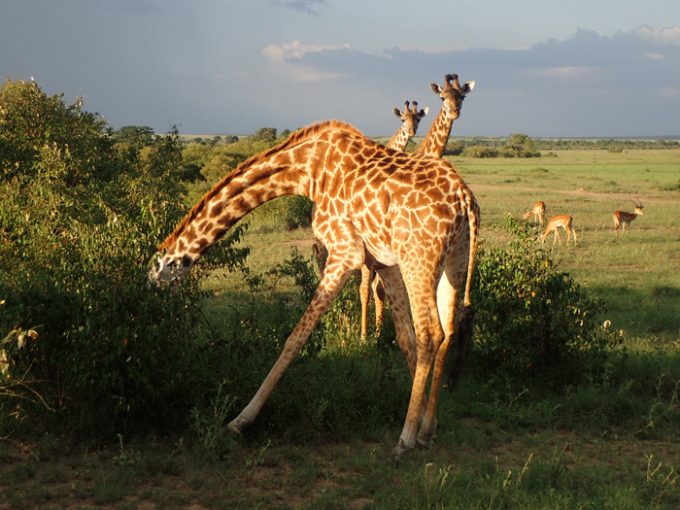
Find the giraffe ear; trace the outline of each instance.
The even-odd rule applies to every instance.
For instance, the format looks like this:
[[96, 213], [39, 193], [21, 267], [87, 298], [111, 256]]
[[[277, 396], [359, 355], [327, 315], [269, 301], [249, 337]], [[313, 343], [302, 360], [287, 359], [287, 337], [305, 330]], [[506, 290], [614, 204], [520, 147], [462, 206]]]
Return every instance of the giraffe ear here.
[[439, 95], [440, 94], [442, 89], [441, 88], [438, 84], [434, 83], [430, 83], [430, 87], [434, 93]]
[[429, 111], [429, 107], [424, 107], [426, 108], [422, 109], [418, 112], [418, 116], [421, 118], [425, 117], [428, 113]]
[[474, 88], [476, 83], [474, 80], [472, 81], [465, 83], [463, 89], [465, 93], [472, 91]]
[[393, 111], [396, 116], [400, 118], [401, 118], [401, 114], [398, 108], [394, 107], [396, 108], [393, 108]]

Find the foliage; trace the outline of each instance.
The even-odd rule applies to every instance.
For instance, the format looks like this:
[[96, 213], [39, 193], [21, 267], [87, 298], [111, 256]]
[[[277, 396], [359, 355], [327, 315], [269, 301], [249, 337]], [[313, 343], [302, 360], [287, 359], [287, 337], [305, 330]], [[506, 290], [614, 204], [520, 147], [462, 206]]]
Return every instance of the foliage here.
[[272, 145], [277, 142], [277, 129], [270, 127], [264, 127], [257, 130], [251, 137], [252, 141], [261, 141], [266, 143]]
[[[570, 150], [574, 149], [605, 150], [614, 153], [619, 153], [625, 150], [670, 150], [680, 148], [680, 140], [674, 139], [605, 139], [583, 138], [564, 139], [546, 138], [532, 138], [531, 143], [533, 147], [530, 152], [539, 151]], [[514, 134], [509, 137], [454, 137], [449, 140], [445, 151], [445, 155], [458, 155], [467, 149], [473, 149], [484, 154], [495, 154], [496, 156], [485, 156], [489, 157], [499, 157], [503, 151], [507, 149], [513, 139], [517, 140], [528, 136], [523, 134]]]
[[[200, 348], [200, 312], [192, 305], [201, 295], [198, 286], [199, 271], [171, 293], [148, 288], [146, 273], [154, 248], [182, 214], [181, 148], [176, 131], [153, 139], [116, 141], [100, 117], [82, 111], [79, 104], [66, 106], [60, 96], [46, 96], [35, 83], [7, 82], [0, 91], [0, 165], [3, 206], [0, 212], [0, 298], [6, 301], [0, 309], [0, 331], [32, 328], [38, 337], [22, 344], [7, 341], [3, 347], [9, 361], [6, 378], [11, 382], [28, 377], [32, 382], [30, 390], [56, 412], [52, 415], [73, 431], [104, 435], [180, 422], [192, 404], [191, 391], [200, 391], [205, 374], [195, 368], [203, 354]], [[49, 424], [30, 400], [20, 400], [16, 418]], [[228, 248], [240, 234], [239, 230], [212, 257], [237, 265], [245, 254]]]
[[495, 147], [487, 145], [470, 145], [464, 148], [459, 145], [457, 146], [458, 154], [468, 157], [483, 158], [494, 158], [498, 157], [509, 158], [523, 158], [540, 157], [541, 155], [535, 148], [535, 144], [531, 138], [524, 134], [513, 134], [507, 139], [502, 147]]
[[604, 303], [589, 298], [581, 287], [567, 273], [560, 271], [548, 252], [536, 245], [534, 236], [525, 225], [508, 216], [507, 227], [513, 237], [506, 249], [483, 249], [479, 255], [475, 280], [476, 337], [473, 356], [475, 365], [484, 377], [554, 386], [576, 383], [599, 373], [606, 359], [608, 348], [616, 343], [616, 337], [601, 325], [599, 319], [604, 309]]

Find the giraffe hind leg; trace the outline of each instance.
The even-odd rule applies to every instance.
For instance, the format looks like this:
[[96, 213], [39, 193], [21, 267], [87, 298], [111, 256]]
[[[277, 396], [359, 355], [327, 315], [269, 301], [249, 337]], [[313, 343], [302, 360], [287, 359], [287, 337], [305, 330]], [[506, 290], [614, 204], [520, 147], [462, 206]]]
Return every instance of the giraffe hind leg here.
[[361, 280], [359, 289], [361, 310], [361, 322], [360, 337], [363, 342], [367, 336], [368, 318], [368, 312], [370, 297], [371, 283], [375, 274], [368, 266], [362, 264], [361, 271]]
[[444, 334], [440, 323], [436, 300], [435, 282], [429, 281], [429, 278], [422, 279], [414, 278], [405, 282], [409, 296], [417, 296], [417, 300], [411, 302], [411, 308], [416, 335], [416, 366], [406, 418], [399, 440], [394, 450], [394, 455], [398, 456], [415, 446], [422, 416], [423, 406], [426, 401], [426, 387], [432, 366], [435, 353], [444, 340]]
[[[440, 279], [437, 290], [437, 304], [440, 320], [444, 335], [444, 339], [435, 354], [432, 379], [424, 418], [417, 439], [418, 443], [424, 446], [428, 446], [434, 436], [436, 428], [436, 414], [444, 371], [448, 370], [446, 376], [447, 384], [451, 390], [456, 384], [465, 363], [471, 333], [472, 321], [472, 310], [470, 306], [464, 308], [459, 316], [456, 312], [458, 301], [465, 284], [467, 273], [467, 254], [469, 250], [469, 242], [461, 242], [455, 246], [455, 254], [447, 259], [444, 273]], [[447, 355], [452, 343], [455, 350], [453, 359], [447, 364]]]
[[385, 288], [382, 279], [378, 276], [376, 276], [373, 281], [372, 287], [375, 306], [375, 330], [377, 335], [379, 335], [381, 331], [383, 322], [384, 314]]
[[404, 354], [411, 377], [415, 377], [416, 359], [416, 349], [415, 334], [411, 318], [410, 311], [409, 298], [398, 267], [394, 266], [382, 269], [378, 272], [382, 281], [386, 299], [390, 305], [396, 332], [397, 343]]

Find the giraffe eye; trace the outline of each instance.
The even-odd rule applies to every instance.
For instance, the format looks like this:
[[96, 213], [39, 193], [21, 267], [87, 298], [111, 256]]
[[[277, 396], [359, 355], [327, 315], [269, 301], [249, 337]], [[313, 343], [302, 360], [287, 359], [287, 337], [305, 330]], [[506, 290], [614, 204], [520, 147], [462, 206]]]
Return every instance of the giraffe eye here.
[[188, 256], [186, 255], [182, 257], [181, 262], [183, 267], [186, 268], [190, 267], [192, 263], [192, 259]]

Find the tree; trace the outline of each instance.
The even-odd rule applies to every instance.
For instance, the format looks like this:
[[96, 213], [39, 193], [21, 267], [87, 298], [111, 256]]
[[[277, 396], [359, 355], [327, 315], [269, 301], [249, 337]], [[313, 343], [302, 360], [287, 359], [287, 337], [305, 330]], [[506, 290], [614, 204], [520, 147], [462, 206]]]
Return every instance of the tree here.
[[151, 143], [154, 135], [154, 130], [148, 126], [135, 126], [131, 125], [129, 126], [124, 126], [117, 130], [114, 134], [116, 141], [129, 143], [136, 147], [140, 147]]
[[277, 129], [269, 127], [264, 127], [259, 129], [252, 135], [251, 139], [254, 141], [263, 141], [269, 144], [274, 144], [277, 139]]
[[[50, 173], [56, 178], [55, 172], [60, 173], [58, 179], [69, 185], [87, 182], [94, 177], [107, 177], [115, 169], [108, 157], [113, 144], [111, 133], [103, 118], [95, 114], [81, 111], [82, 101], [78, 98], [73, 104], [65, 105], [62, 94], [49, 96], [43, 92], [36, 82], [14, 81], [7, 80], [0, 88], [0, 181], [18, 176], [30, 178], [40, 174]], [[57, 158], [62, 165], [48, 164], [48, 160], [55, 162]]]
[[517, 133], [510, 136], [507, 141], [503, 152], [510, 157], [531, 157], [537, 154], [533, 140], [528, 135]]

